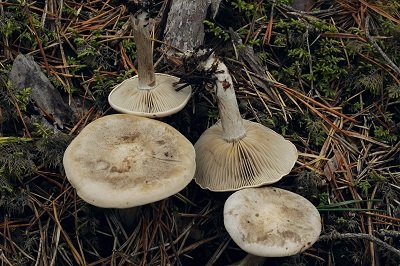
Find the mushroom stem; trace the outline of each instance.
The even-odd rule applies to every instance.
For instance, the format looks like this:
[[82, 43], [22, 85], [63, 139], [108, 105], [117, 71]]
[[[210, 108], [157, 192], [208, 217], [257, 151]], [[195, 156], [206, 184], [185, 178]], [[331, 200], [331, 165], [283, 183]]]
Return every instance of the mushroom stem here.
[[143, 90], [149, 90], [153, 88], [156, 84], [155, 73], [153, 63], [153, 54], [152, 43], [150, 33], [150, 29], [152, 25], [148, 19], [148, 14], [145, 12], [140, 12], [131, 17], [133, 32], [137, 49], [138, 67], [138, 78], [139, 82], [138, 89]]
[[240, 261], [232, 265], [235, 266], [260, 266], [264, 265], [265, 260], [266, 262], [266, 257], [262, 257], [250, 254], [247, 254], [245, 258], [244, 258]]
[[215, 68], [214, 76], [217, 78], [216, 83], [216, 93], [218, 100], [218, 107], [223, 130], [223, 139], [229, 142], [233, 142], [242, 139], [246, 134], [246, 130], [243, 124], [243, 120], [241, 117], [238, 106], [231, 76], [225, 64], [214, 56], [213, 53], [206, 61], [204, 67], [207, 71]]

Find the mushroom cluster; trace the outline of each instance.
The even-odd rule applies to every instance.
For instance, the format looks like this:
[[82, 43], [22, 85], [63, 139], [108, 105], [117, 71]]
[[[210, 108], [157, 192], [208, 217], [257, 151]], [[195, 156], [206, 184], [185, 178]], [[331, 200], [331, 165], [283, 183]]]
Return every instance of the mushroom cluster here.
[[153, 67], [151, 42], [149, 30], [150, 24], [145, 13], [139, 13], [132, 18], [133, 30], [138, 52], [138, 75], [123, 82], [114, 88], [108, 98], [111, 107], [124, 114], [107, 115], [90, 123], [78, 134], [65, 151], [63, 161], [67, 178], [82, 199], [93, 205], [106, 208], [129, 209], [166, 198], [178, 192], [188, 185], [193, 178], [200, 187], [214, 191], [236, 191], [227, 198], [224, 208], [224, 224], [227, 231], [237, 245], [250, 254], [237, 265], [260, 265], [266, 257], [290, 256], [309, 248], [318, 238], [321, 231], [320, 215], [312, 203], [299, 195], [282, 189], [263, 186], [275, 183], [291, 171], [297, 159], [297, 151], [295, 145], [276, 132], [260, 124], [243, 119], [239, 111], [232, 79], [225, 64], [212, 54], [201, 67], [213, 71], [216, 81], [216, 92], [220, 117], [220, 121], [206, 130], [194, 145], [175, 129], [167, 124], [150, 118], [163, 117], [177, 112], [185, 106], [191, 94], [191, 87], [186, 87], [181, 90], [175, 90], [175, 84], [178, 78], [163, 74], [156, 74]]
[[317, 240], [321, 232], [321, 220], [319, 212], [311, 202], [301, 196], [289, 191], [273, 187], [261, 186], [275, 183], [290, 172], [297, 159], [297, 149], [293, 144], [274, 131], [259, 124], [242, 119], [239, 111], [231, 77], [225, 64], [211, 54], [204, 65], [204, 69], [217, 69], [214, 73], [216, 80], [216, 92], [220, 117], [220, 121], [206, 130], [195, 144], [197, 166], [195, 180], [201, 187], [213, 191], [236, 191], [228, 197], [225, 203], [223, 215], [225, 228], [233, 240], [240, 248], [249, 254], [236, 265], [262, 265], [266, 257], [278, 257], [295, 255], [312, 246]]

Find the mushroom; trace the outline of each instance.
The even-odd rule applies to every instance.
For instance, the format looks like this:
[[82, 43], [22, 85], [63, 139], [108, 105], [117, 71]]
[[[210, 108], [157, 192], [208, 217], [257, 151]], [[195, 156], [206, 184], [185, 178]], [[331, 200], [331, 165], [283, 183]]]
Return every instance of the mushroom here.
[[297, 159], [297, 150], [293, 144], [274, 131], [260, 124], [242, 119], [239, 112], [232, 80], [227, 67], [212, 54], [205, 63], [204, 69], [215, 69], [216, 85], [216, 92], [220, 117], [220, 121], [206, 130], [195, 144], [197, 168], [194, 181], [203, 188], [215, 191], [231, 191], [249, 187], [255, 187], [276, 182], [291, 171]]
[[249, 254], [239, 265], [256, 265], [256, 261], [260, 264], [261, 257], [276, 257], [291, 256], [299, 253], [307, 249], [317, 241], [321, 232], [321, 219], [318, 211], [311, 202], [299, 195], [283, 189], [272, 187], [263, 187], [259, 188], [248, 188], [237, 191], [230, 195], [226, 201], [224, 207], [224, 224], [227, 231], [235, 243], [243, 250]]
[[185, 107], [191, 95], [191, 87], [188, 86], [178, 90], [177, 82], [180, 81], [178, 77], [160, 73], [155, 73], [153, 63], [153, 51], [149, 28], [153, 25], [149, 21], [145, 12], [141, 12], [131, 17], [133, 28], [133, 34], [136, 42], [138, 62], [138, 75], [124, 81], [115, 87], [108, 96], [109, 105], [118, 112], [153, 118], [160, 117], [164, 117], [176, 113]]
[[63, 161], [66, 175], [69, 181], [83, 200], [95, 206], [106, 208], [129, 208], [154, 202], [168, 197], [178, 192], [188, 185], [194, 175], [195, 169], [195, 152], [192, 144], [180, 133], [175, 129], [167, 124], [157, 120], [125, 114], [115, 114], [102, 117], [88, 124], [76, 137], [67, 148], [64, 154]]

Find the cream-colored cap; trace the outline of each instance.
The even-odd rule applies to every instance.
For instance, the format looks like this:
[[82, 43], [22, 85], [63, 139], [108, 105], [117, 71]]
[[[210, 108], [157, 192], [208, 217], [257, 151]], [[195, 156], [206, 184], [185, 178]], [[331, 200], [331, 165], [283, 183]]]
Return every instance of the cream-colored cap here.
[[216, 124], [206, 130], [195, 144], [197, 169], [195, 176], [195, 180], [202, 188], [214, 191], [232, 191], [248, 187], [255, 187], [276, 182], [289, 173], [293, 167], [298, 157], [297, 150], [293, 143], [285, 139], [280, 135], [272, 130], [260, 124], [246, 120], [242, 120], [247, 134], [239, 140], [227, 141], [222, 137], [224, 133], [220, 122]]
[[178, 91], [175, 90], [180, 86], [175, 84], [179, 81], [179, 78], [171, 75], [157, 73], [155, 74], [156, 84], [153, 88], [140, 89], [138, 75], [124, 81], [115, 87], [108, 96], [108, 100], [111, 107], [117, 111], [123, 113], [152, 118], [163, 117], [171, 115], [178, 112], [184, 108], [191, 96], [192, 91], [190, 85]]
[[277, 188], [271, 187], [263, 187], [259, 188], [249, 188], [238, 191], [229, 196], [225, 203], [224, 210], [224, 224], [227, 231], [233, 240], [240, 248], [248, 253], [258, 256], [265, 257], [275, 257], [290, 256], [302, 252], [314, 244], [318, 239], [321, 232], [321, 219], [318, 210], [306, 199], [299, 195], [292, 192]]
[[81, 198], [87, 202], [96, 206], [108, 208], [125, 208], [143, 205], [166, 198], [180, 191], [192, 180], [195, 170], [195, 153], [193, 145], [180, 133], [175, 129], [167, 124], [156, 120], [124, 114], [114, 114], [97, 119], [86, 126], [69, 145], [65, 151], [63, 160], [66, 176]]

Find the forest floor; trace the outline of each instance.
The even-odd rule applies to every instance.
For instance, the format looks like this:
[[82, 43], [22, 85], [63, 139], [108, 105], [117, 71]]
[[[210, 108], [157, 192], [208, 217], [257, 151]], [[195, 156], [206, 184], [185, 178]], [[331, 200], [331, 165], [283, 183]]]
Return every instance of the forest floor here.
[[[312, 10], [306, 12], [293, 9], [288, 1], [231, 0], [222, 1], [216, 18], [205, 20], [205, 47], [213, 49], [231, 71], [242, 116], [271, 128], [295, 144], [300, 155], [291, 173], [273, 185], [298, 193], [312, 202], [320, 212], [323, 226], [320, 240], [303, 253], [292, 257], [271, 259], [268, 265], [398, 265], [400, 260], [400, 73], [400, 5], [398, 1], [351, 0], [315, 1]], [[114, 86], [135, 74], [136, 50], [129, 23], [130, 6], [134, 1], [69, 1], [42, 1], [0, 0], [0, 265], [230, 265], [246, 255], [231, 239], [224, 228], [222, 214], [223, 203], [230, 193], [217, 193], [203, 190], [193, 182], [178, 194], [164, 200], [141, 207], [139, 216], [131, 228], [122, 224], [115, 210], [95, 208], [80, 199], [66, 178], [62, 163], [63, 152], [70, 142], [88, 123], [102, 116], [114, 113], [106, 99]], [[176, 75], [193, 86], [193, 96], [186, 108], [177, 114], [161, 120], [174, 126], [194, 144], [204, 130], [219, 120], [216, 97], [207, 80], [201, 78], [196, 71], [188, 71], [185, 62], [169, 60], [159, 48], [165, 23], [158, 19], [154, 35], [156, 71]], [[9, 80], [15, 58], [21, 54], [31, 55], [58, 92], [70, 112], [52, 115], [33, 98], [31, 87], [17, 89]], [[153, 1], [151, 16], [157, 18], [166, 17], [168, 0]]]

